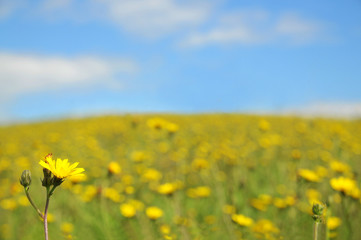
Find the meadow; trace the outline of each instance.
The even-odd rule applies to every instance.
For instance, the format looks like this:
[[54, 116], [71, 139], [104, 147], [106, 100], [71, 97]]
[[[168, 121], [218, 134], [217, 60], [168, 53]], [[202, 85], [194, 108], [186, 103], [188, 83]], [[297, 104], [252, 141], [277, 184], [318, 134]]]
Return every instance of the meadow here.
[[85, 169], [85, 176], [69, 178], [53, 193], [49, 208], [49, 239], [103, 240], [107, 239], [151, 240], [156, 239], [181, 240], [274, 239], [313, 239], [312, 205], [319, 202], [327, 206], [322, 217], [318, 239], [356, 240], [361, 238], [361, 191], [361, 120], [308, 119], [293, 117], [222, 114], [207, 115], [124, 115], [62, 120], [0, 127], [0, 240], [15, 240], [43, 239], [43, 222], [29, 203], [19, 182], [19, 178], [23, 170], [30, 169], [32, 176], [30, 191], [34, 201], [42, 210], [45, 203], [45, 189], [40, 185], [43, 174], [39, 161], [51, 152], [55, 158], [68, 159]]

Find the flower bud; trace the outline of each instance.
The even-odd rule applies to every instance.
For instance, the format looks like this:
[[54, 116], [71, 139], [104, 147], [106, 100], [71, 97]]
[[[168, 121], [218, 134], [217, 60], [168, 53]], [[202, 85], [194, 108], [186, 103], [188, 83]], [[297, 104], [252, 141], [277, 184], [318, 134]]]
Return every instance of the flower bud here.
[[30, 170], [24, 170], [22, 173], [22, 174], [19, 180], [20, 180], [20, 184], [25, 187], [26, 187], [30, 186], [31, 182], [31, 174]]
[[52, 176], [51, 171], [45, 168], [43, 168], [43, 172], [44, 178], [42, 180], [42, 186], [47, 187], [51, 186], [52, 184], [53, 186], [53, 180]]
[[325, 207], [323, 204], [314, 204], [312, 208], [312, 210], [313, 214], [318, 215], [319, 215], [319, 216], [323, 214], [323, 211]]

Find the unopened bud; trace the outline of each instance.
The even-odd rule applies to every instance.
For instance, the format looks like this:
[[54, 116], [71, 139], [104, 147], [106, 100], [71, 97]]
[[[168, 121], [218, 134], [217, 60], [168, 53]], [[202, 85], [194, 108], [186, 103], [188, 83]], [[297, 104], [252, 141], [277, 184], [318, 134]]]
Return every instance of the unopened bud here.
[[325, 205], [323, 204], [319, 204], [315, 203], [317, 204], [313, 204], [312, 210], [313, 214], [312, 216], [313, 220], [317, 223], [319, 223], [323, 221], [323, 212], [325, 208]]
[[314, 204], [312, 208], [312, 210], [313, 214], [318, 215], [319, 215], [319, 216], [323, 214], [323, 211], [325, 207], [323, 204]]
[[20, 180], [20, 184], [25, 187], [26, 187], [30, 186], [31, 182], [31, 174], [30, 170], [24, 170], [22, 173], [22, 174], [19, 180]]
[[44, 178], [42, 180], [42, 186], [47, 187], [51, 186], [53, 183], [53, 181], [51, 171], [45, 168], [43, 168], [43, 172]]

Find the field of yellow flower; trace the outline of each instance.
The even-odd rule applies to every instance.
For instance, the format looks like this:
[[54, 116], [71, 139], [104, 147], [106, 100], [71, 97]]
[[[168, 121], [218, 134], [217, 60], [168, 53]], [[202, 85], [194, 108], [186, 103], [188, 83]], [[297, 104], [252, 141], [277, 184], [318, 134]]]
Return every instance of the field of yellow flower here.
[[127, 239], [131, 240], [176, 239], [222, 240], [231, 239], [312, 239], [312, 205], [320, 202], [327, 205], [320, 227], [320, 239], [360, 240], [361, 206], [361, 120], [343, 120], [305, 119], [293, 117], [259, 116], [228, 114], [209, 115], [135, 115], [113, 116], [57, 121], [0, 127], [0, 239], [19, 240], [41, 239], [43, 235], [43, 222], [28, 202], [19, 178], [25, 169], [30, 169], [32, 176], [30, 190], [33, 200], [40, 206], [44, 206], [46, 192], [41, 185], [42, 168], [38, 163], [51, 152], [54, 159], [67, 159], [71, 162], [79, 162], [84, 174], [68, 177], [55, 193], [50, 203], [48, 216], [50, 239], [77, 239], [82, 240]]

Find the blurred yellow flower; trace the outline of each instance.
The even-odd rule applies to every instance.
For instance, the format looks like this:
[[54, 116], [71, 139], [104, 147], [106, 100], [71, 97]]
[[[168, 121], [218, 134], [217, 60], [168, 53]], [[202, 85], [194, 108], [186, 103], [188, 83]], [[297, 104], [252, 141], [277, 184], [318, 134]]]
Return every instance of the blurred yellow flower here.
[[114, 175], [121, 173], [121, 169], [120, 165], [116, 162], [113, 161], [109, 163], [108, 166], [108, 172], [112, 174], [116, 174]]
[[68, 222], [65, 222], [61, 224], [61, 228], [62, 232], [68, 234], [73, 232], [74, 228], [73, 224], [72, 224]]
[[253, 219], [252, 219], [241, 214], [233, 214], [231, 217], [232, 220], [239, 225], [242, 226], [248, 227], [252, 225], [253, 223]]
[[313, 171], [308, 169], [299, 169], [298, 171], [298, 175], [304, 179], [310, 182], [319, 182], [320, 180], [319, 176]]
[[235, 206], [231, 205], [224, 205], [222, 209], [225, 214], [229, 214], [230, 215], [235, 213], [236, 211], [236, 210]]
[[205, 169], [209, 168], [209, 162], [205, 159], [201, 158], [197, 158], [193, 160], [192, 165], [193, 169], [198, 170]]
[[336, 178], [332, 178], [330, 181], [330, 184], [333, 189], [347, 195], [349, 195], [357, 188], [355, 180], [341, 176], [341, 177]]
[[265, 235], [275, 233], [279, 233], [279, 229], [269, 220], [265, 219], [262, 219], [258, 221], [253, 225], [252, 230], [253, 232]]
[[17, 206], [17, 204], [15, 200], [13, 199], [4, 199], [0, 201], [0, 205], [3, 209], [8, 210], [14, 210]]
[[170, 195], [174, 193], [177, 189], [177, 188], [176, 184], [172, 183], [164, 183], [166, 184], [159, 185], [157, 190], [158, 192], [159, 193], [165, 195]]
[[198, 186], [200, 187], [192, 188], [187, 190], [187, 195], [192, 198], [203, 198], [208, 197], [211, 193], [211, 189], [207, 186]]
[[168, 122], [165, 126], [165, 129], [170, 133], [174, 133], [178, 131], [179, 127], [177, 124], [171, 123]]
[[136, 213], [136, 210], [134, 206], [130, 204], [126, 203], [120, 205], [120, 211], [123, 216], [129, 218], [134, 217]]
[[113, 201], [114, 202], [121, 202], [124, 198], [123, 196], [119, 194], [119, 193], [116, 189], [112, 188], [104, 188], [103, 193], [105, 197]]
[[153, 206], [146, 208], [146, 213], [147, 217], [153, 220], [155, 220], [163, 216], [163, 210], [160, 209], [160, 208]]
[[70, 164], [67, 159], [61, 160], [59, 157], [56, 161], [52, 159], [52, 155], [50, 154], [46, 156], [45, 160], [41, 160], [39, 163], [42, 167], [47, 169], [51, 171], [56, 178], [63, 179], [70, 176], [82, 175], [81, 173], [85, 170], [82, 168], [76, 168], [79, 163], [77, 162], [71, 165]]
[[301, 151], [297, 149], [293, 149], [295, 150], [292, 150], [291, 154], [292, 158], [296, 160], [300, 159], [302, 155], [301, 156]]
[[79, 175], [74, 175], [69, 177], [69, 180], [72, 181], [70, 182], [74, 184], [86, 181], [87, 179], [87, 175], [83, 174], [77, 174]]
[[285, 199], [279, 198], [274, 198], [273, 203], [274, 206], [281, 209], [286, 208], [288, 205]]
[[142, 175], [142, 180], [146, 182], [151, 181], [159, 181], [162, 177], [162, 173], [155, 169], [151, 168], [147, 169], [146, 169]]
[[350, 167], [346, 164], [339, 161], [333, 160], [335, 161], [330, 162], [330, 166], [333, 171], [342, 173], [350, 171]]
[[270, 128], [270, 124], [267, 120], [263, 119], [259, 121], [258, 126], [260, 130], [265, 131], [269, 130]]
[[333, 230], [340, 226], [341, 224], [341, 219], [337, 217], [328, 217], [327, 222], [327, 228], [331, 230]]
[[250, 202], [251, 206], [257, 209], [258, 210], [262, 211], [266, 211], [267, 209], [268, 203], [266, 203], [262, 200], [257, 198], [254, 198], [250, 200]]
[[169, 235], [171, 231], [170, 227], [168, 226], [170, 225], [164, 224], [160, 226], [160, 232], [165, 235]]

